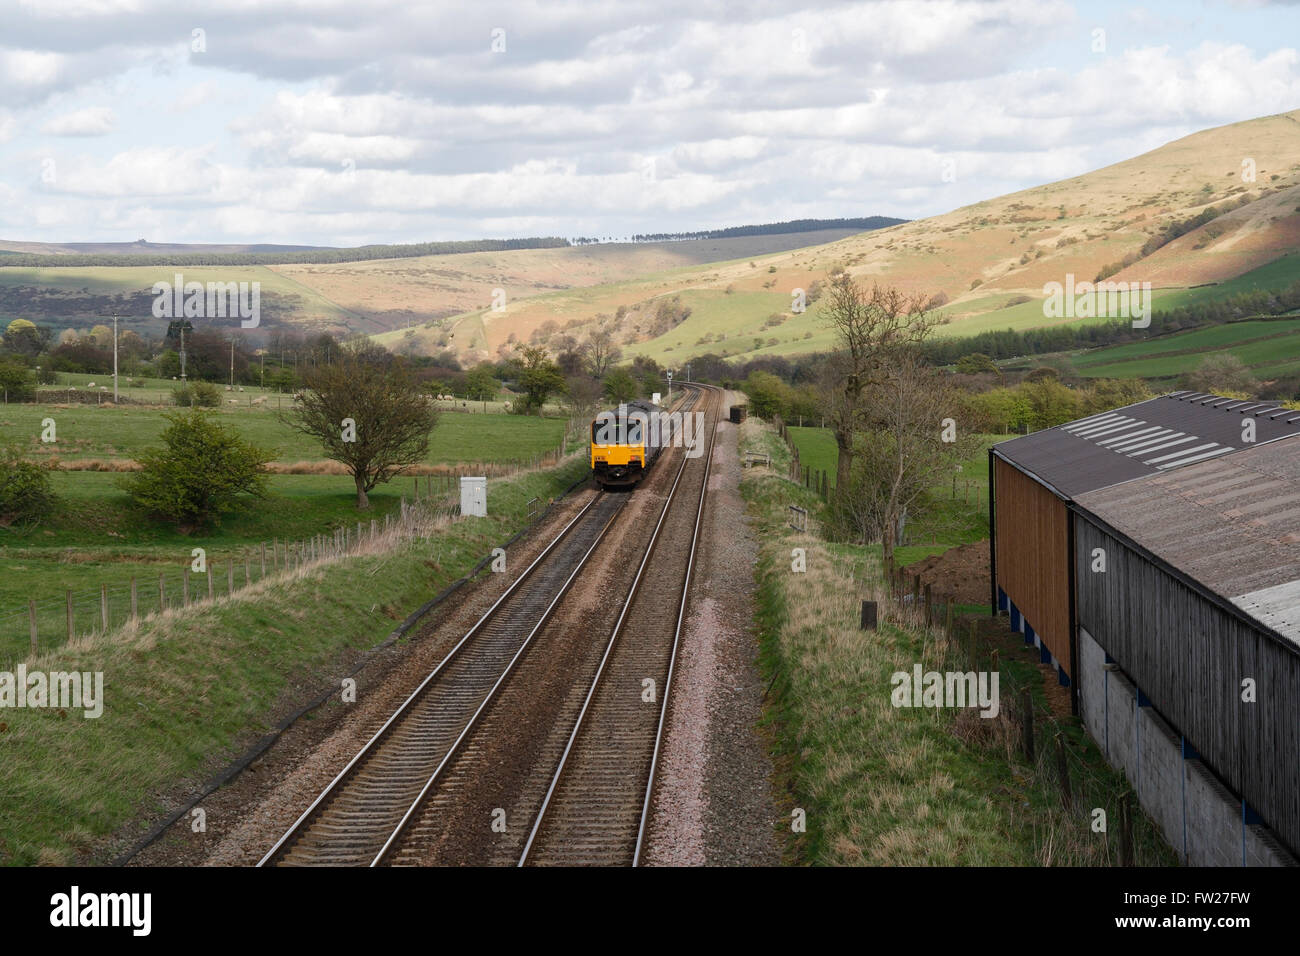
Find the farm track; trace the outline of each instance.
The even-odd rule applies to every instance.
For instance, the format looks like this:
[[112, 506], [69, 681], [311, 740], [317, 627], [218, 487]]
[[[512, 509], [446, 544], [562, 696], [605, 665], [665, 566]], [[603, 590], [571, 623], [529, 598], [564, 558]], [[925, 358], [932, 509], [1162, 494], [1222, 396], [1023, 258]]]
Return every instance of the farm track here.
[[[594, 673], [599, 672], [614, 613], [630, 624], [637, 620], [621, 602], [632, 581], [633, 554], [650, 555], [649, 529], [635, 516], [615, 522], [633, 497], [608, 493], [595, 499], [540, 556], [516, 593], [513, 586], [456, 647], [262, 862], [289, 865], [413, 865], [445, 863], [511, 864], [518, 861], [528, 829], [566, 752]], [[665, 499], [662, 533], [665, 541], [695, 519], [708, 459], [675, 461], [666, 454], [641, 487], [638, 508], [646, 510]], [[639, 675], [633, 693], [639, 713], [628, 734], [639, 739], [638, 755], [650, 754], [635, 775], [621, 777], [623, 805], [636, 808], [632, 816], [639, 824], [663, 708], [642, 702]], [[617, 663], [615, 670], [654, 668], [657, 701], [663, 701], [671, 662], [672, 616], [666, 609], [642, 606], [637, 613], [656, 618], [658, 654]], [[686, 555], [679, 561], [656, 560], [643, 585], [669, 588], [658, 597], [682, 591]], [[630, 862], [630, 856], [604, 854], [582, 862]], [[671, 483], [678, 493], [671, 508], [660, 491]], [[682, 404], [689, 409], [703, 398], [697, 389]], [[636, 825], [626, 849], [635, 845]]]

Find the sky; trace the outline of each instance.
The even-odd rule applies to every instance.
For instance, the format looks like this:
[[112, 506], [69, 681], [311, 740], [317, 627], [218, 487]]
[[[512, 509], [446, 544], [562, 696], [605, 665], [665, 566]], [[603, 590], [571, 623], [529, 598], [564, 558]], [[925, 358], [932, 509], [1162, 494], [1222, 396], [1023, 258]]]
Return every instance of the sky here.
[[0, 238], [8, 240], [354, 244], [522, 236], [625, 236], [797, 219], [883, 215], [918, 218], [1115, 163], [1197, 130], [1300, 108], [1300, 2], [1192, 0], [1140, 4], [1054, 0], [888, 0], [868, 3], [672, 0], [429, 3], [412, 0], [0, 0]]

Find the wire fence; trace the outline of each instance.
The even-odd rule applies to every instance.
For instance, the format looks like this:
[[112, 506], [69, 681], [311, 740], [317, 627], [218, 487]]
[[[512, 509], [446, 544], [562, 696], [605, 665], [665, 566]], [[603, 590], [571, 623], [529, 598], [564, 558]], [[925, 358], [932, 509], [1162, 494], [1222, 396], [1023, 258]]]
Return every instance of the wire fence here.
[[373, 550], [382, 539], [407, 537], [427, 530], [430, 524], [459, 514], [459, 502], [445, 492], [455, 489], [455, 483], [434, 481], [420, 482], [430, 492], [410, 501], [402, 497], [398, 512], [333, 528], [327, 532], [298, 540], [271, 539], [233, 553], [193, 556], [182, 565], [171, 564], [155, 573], [136, 570], [114, 583], [103, 582], [96, 590], [66, 590], [60, 595], [31, 596], [25, 607], [5, 609], [0, 615], [0, 667], [60, 647], [78, 638], [105, 634], [172, 609], [217, 601], [268, 580], [286, 576], [305, 566]]

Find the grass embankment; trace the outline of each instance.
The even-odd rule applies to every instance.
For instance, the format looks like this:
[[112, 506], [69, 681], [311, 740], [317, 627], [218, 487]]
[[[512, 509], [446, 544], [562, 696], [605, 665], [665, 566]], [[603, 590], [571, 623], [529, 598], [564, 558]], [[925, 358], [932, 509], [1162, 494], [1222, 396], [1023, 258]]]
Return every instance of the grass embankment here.
[[[1073, 718], [1046, 724], [1044, 687], [1031, 655], [1000, 661], [1000, 716], [985, 720], [969, 709], [894, 708], [890, 676], [920, 663], [924, 671], [990, 670], [987, 645], [975, 667], [935, 630], [917, 624], [884, 596], [879, 548], [832, 544], [811, 533], [795, 532], [788, 523], [790, 504], [801, 504], [816, 517], [822, 508], [817, 497], [781, 477], [789, 457], [783, 442], [762, 423], [750, 420], [742, 430], [742, 449], [772, 453], [775, 468], [749, 470], [741, 486], [762, 542], [757, 572], [762, 666], [771, 687], [766, 718], [774, 731], [778, 762], [795, 806], [806, 810], [807, 832], [788, 839], [791, 863], [840, 865], [1108, 865], [1118, 858], [1120, 800], [1127, 788]], [[1040, 716], [1038, 760], [1031, 765], [1019, 752], [1020, 729], [1013, 712], [1019, 686], [1030, 687]], [[1144, 816], [1136, 813], [1135, 836], [1138, 863], [1168, 865], [1176, 861]], [[1063, 810], [1050, 743], [1058, 729], [1067, 743], [1074, 795], [1073, 812]], [[882, 621], [875, 633], [859, 630], [860, 599], [877, 599]], [[1091, 811], [1098, 806], [1107, 810], [1109, 835], [1091, 832]], [[791, 571], [792, 548], [805, 548], [807, 572]]]
[[557, 469], [490, 481], [488, 518], [456, 520], [426, 540], [407, 541], [389, 550], [312, 567], [207, 605], [172, 611], [105, 636], [82, 639], [28, 662], [29, 670], [99, 671], [104, 673], [105, 711], [99, 719], [84, 719], [79, 711], [4, 709], [0, 720], [0, 864], [69, 863], [94, 858], [97, 842], [133, 819], [158, 817], [170, 809], [158, 797], [181, 782], [208, 776], [274, 725], [274, 717], [313, 689], [336, 679], [339, 664], [382, 640], [402, 618], [455, 579], [527, 522], [527, 500], [557, 496], [588, 468], [579, 455]]

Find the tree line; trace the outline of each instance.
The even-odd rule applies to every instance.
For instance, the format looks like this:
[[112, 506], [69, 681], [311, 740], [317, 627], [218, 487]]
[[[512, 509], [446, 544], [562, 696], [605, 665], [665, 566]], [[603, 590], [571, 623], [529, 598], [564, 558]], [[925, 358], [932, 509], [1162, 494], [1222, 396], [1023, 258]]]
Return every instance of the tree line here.
[[325, 264], [464, 253], [566, 247], [571, 242], [561, 237], [538, 237], [534, 238], [467, 240], [402, 244], [378, 244], [347, 248], [317, 249], [302, 251], [219, 253], [215, 252], [121, 254], [117, 253], [19, 254], [0, 257], [0, 267], [43, 268], [60, 267], [111, 266], [245, 266], [291, 264]]

